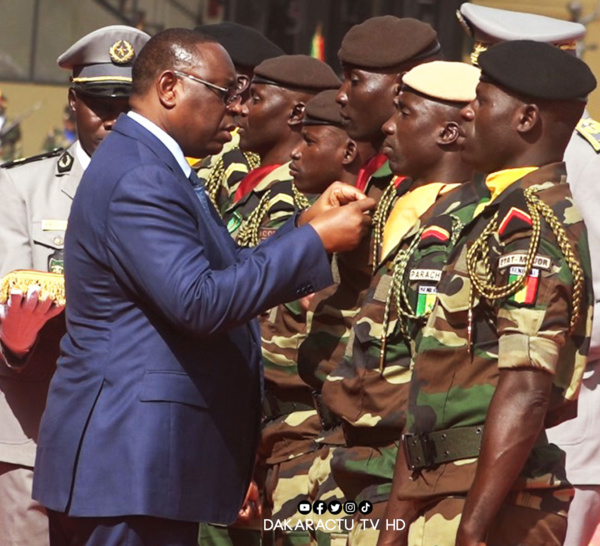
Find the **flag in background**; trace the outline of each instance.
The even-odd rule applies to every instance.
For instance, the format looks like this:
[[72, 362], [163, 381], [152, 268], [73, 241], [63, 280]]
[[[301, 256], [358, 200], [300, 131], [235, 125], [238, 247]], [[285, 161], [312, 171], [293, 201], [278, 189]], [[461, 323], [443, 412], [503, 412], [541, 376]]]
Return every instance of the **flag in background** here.
[[322, 32], [322, 25], [320, 21], [316, 26], [315, 32], [312, 38], [310, 56], [318, 59], [325, 62], [325, 43], [324, 38]]

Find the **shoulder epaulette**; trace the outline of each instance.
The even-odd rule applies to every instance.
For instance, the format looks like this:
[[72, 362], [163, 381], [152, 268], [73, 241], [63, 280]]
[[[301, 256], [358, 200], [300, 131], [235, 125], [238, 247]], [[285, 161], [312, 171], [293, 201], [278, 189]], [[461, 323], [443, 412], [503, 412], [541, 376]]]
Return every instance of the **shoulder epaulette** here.
[[526, 230], [530, 230], [532, 226], [532, 219], [529, 213], [529, 208], [524, 195], [521, 191], [516, 191], [511, 193], [500, 203], [498, 211], [498, 234], [501, 240], [509, 237], [515, 233]]
[[587, 141], [592, 147], [596, 153], [600, 153], [600, 122], [597, 121], [591, 118], [582, 118], [578, 123], [576, 129], [577, 133]]
[[0, 168], [4, 168], [8, 169], [13, 167], [30, 163], [43, 159], [55, 157], [62, 154], [64, 150], [63, 148], [57, 148], [52, 151], [17, 159], [3, 163]]

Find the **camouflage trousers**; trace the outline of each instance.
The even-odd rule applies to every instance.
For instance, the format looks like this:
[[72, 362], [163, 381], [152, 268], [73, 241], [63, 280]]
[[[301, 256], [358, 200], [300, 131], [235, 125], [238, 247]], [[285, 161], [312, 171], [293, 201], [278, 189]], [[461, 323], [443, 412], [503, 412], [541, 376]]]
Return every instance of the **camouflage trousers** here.
[[[485, 539], [486, 546], [515, 546], [519, 545], [536, 546], [545, 546], [562, 545], [565, 539], [567, 523], [566, 517], [534, 508], [504, 503], [493, 523]], [[408, 546], [454, 546], [457, 532], [466, 498], [461, 496], [451, 496], [434, 500], [423, 508], [416, 519], [411, 524], [408, 531]]]
[[320, 515], [313, 512], [303, 515], [298, 510], [299, 504], [303, 501], [315, 502], [319, 500], [327, 502], [334, 500], [344, 503], [342, 494], [331, 477], [330, 465], [335, 447], [323, 446], [313, 452], [305, 454], [283, 462], [257, 469], [255, 477], [260, 490], [263, 513], [263, 517], [245, 527], [233, 526], [228, 527], [204, 524], [200, 524], [199, 539], [200, 546], [344, 546], [347, 540], [347, 533], [342, 525], [333, 524], [333, 520], [341, 522], [346, 515], [343, 511], [334, 516], [326, 512]]

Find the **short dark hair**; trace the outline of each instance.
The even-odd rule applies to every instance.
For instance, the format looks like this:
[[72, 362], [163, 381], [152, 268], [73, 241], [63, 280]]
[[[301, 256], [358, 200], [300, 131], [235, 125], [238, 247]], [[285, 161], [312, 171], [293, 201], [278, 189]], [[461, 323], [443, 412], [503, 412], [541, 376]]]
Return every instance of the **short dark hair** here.
[[214, 38], [193, 30], [182, 28], [171, 28], [160, 32], [151, 38], [143, 48], [137, 57], [132, 68], [132, 95], [144, 95], [161, 72], [171, 69], [183, 69], [191, 67], [197, 59], [196, 45], [203, 43], [219, 43]]

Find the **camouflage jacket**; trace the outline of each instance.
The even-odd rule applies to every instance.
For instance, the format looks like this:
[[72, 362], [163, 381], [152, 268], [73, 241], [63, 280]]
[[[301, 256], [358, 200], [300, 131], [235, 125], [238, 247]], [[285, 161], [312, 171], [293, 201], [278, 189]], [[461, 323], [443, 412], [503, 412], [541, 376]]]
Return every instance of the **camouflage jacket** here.
[[[331, 468], [344, 492], [351, 498], [368, 499], [373, 503], [385, 501], [389, 496], [399, 441], [405, 426], [411, 359], [411, 337], [417, 334], [431, 308], [441, 271], [457, 237], [459, 229], [472, 218], [476, 206], [480, 199], [474, 184], [464, 184], [440, 198], [377, 266], [361, 309], [356, 318], [343, 360], [328, 377], [323, 388], [323, 399], [332, 411], [343, 419], [347, 445], [346, 449], [337, 451]], [[404, 282], [406, 286], [403, 294], [393, 291], [394, 278]], [[382, 354], [382, 339], [385, 345]]]
[[[313, 298], [307, 315], [308, 335], [299, 349], [298, 358], [299, 373], [303, 380], [317, 391], [321, 390], [325, 378], [342, 359], [354, 319], [360, 308], [373, 273], [373, 259], [375, 251], [378, 251], [379, 242], [372, 232], [371, 237], [366, 237], [354, 251], [336, 254], [333, 259], [333, 268], [335, 285], [322, 291]], [[397, 197], [403, 193], [408, 187], [404, 179], [394, 178], [387, 161], [369, 180], [365, 189], [366, 194], [378, 202], [380, 232]]]
[[[547, 422], [560, 422], [565, 404], [576, 397], [585, 364], [591, 327], [593, 301], [589, 255], [585, 226], [572, 202], [563, 163], [544, 166], [512, 184], [464, 228], [443, 272], [438, 287], [437, 301], [417, 343], [408, 407], [408, 428], [411, 433], [422, 433], [483, 424], [498, 380], [499, 369], [541, 368], [554, 376]], [[566, 487], [561, 451], [541, 435], [511, 493], [514, 503], [537, 508], [534, 489], [554, 488], [556, 503], [543, 509], [560, 512], [566, 507], [562, 496]], [[420, 498], [468, 491], [474, 478], [477, 459], [470, 458], [423, 470], [402, 487], [401, 497]], [[539, 225], [539, 243], [535, 245], [536, 215], [527, 196], [530, 191], [548, 208]], [[516, 289], [502, 297], [490, 299], [489, 291], [515, 280]], [[473, 306], [472, 333], [468, 335], [469, 309]], [[471, 261], [466, 254], [474, 247], [483, 249], [479, 255], [470, 251]], [[473, 279], [480, 279], [485, 286], [482, 290], [475, 285]], [[572, 314], [579, 316], [569, 333]], [[526, 264], [529, 252], [532, 268]], [[466, 262], [471, 263], [471, 276]]]
[[[316, 442], [324, 433], [322, 429], [323, 411], [320, 416], [314, 408], [319, 406], [318, 394], [313, 395], [313, 385], [304, 383], [298, 372], [298, 348], [305, 339], [307, 318], [305, 301], [296, 301], [276, 307], [260, 319], [262, 340], [263, 360], [265, 371], [265, 407], [269, 413], [272, 408], [285, 407], [292, 411], [266, 421], [263, 427], [260, 451], [262, 456], [267, 458], [269, 464], [299, 456], [317, 448]], [[247, 226], [252, 225], [252, 245], [269, 236], [299, 209], [309, 204], [317, 196], [305, 196], [306, 201], [302, 201], [292, 187], [291, 180], [274, 183], [263, 192], [262, 203], [248, 218], [238, 231], [238, 240], [247, 238]], [[389, 168], [384, 176], [375, 177], [368, 193], [379, 198], [392, 178]], [[327, 442], [338, 443], [340, 435], [327, 430]], [[349, 253], [348, 261], [349, 267], [355, 269], [355, 253]], [[363, 263], [367, 263], [370, 254], [362, 257]], [[312, 296], [313, 300], [322, 297], [319, 293]], [[331, 295], [331, 289], [325, 289], [325, 295]], [[372, 252], [367, 244], [362, 250]], [[348, 287], [354, 288], [352, 281]], [[275, 415], [282, 413], [275, 410]]]
[[240, 229], [243, 223], [247, 221], [251, 214], [256, 211], [260, 204], [263, 208], [269, 204], [264, 202], [269, 200], [272, 195], [271, 186], [277, 182], [290, 182], [292, 177], [289, 171], [289, 162], [276, 168], [263, 177], [257, 185], [249, 192], [236, 202], [232, 200], [225, 210], [223, 217], [230, 235], [236, 240]]
[[[297, 300], [275, 307], [260, 317], [261, 337], [265, 385], [265, 415], [259, 452], [269, 465], [296, 457], [315, 450], [317, 446], [314, 441], [321, 431], [321, 424], [315, 408], [311, 390], [299, 377], [297, 367], [297, 351], [306, 334], [306, 301]], [[250, 244], [255, 244], [270, 236], [293, 215], [311, 204], [317, 196], [300, 194], [292, 185], [292, 180], [274, 182], [263, 194], [263, 205], [248, 217], [249, 221], [242, 224], [238, 240], [247, 239], [250, 230]]]
[[239, 133], [233, 132], [231, 141], [225, 144], [220, 153], [206, 158], [193, 167], [197, 172], [198, 177], [203, 181], [207, 191], [219, 214], [223, 217], [232, 203], [234, 195], [239, 185], [249, 171], [260, 166], [260, 157], [252, 152], [243, 152], [239, 147]]

